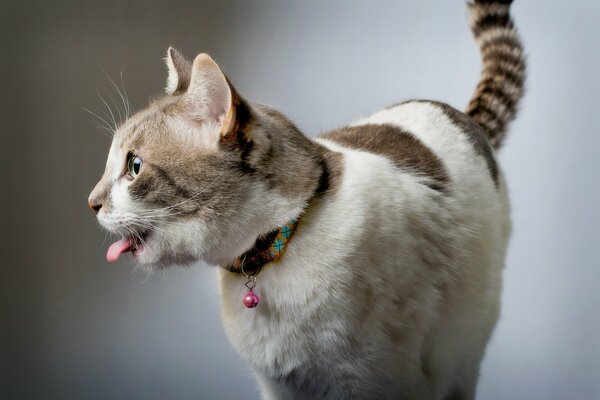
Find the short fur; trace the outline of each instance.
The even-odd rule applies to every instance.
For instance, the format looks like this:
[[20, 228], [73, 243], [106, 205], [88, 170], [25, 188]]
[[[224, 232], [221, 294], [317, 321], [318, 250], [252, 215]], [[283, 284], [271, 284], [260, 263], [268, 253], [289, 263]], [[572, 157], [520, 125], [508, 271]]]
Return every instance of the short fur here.
[[[167, 95], [129, 119], [116, 131], [103, 177], [90, 195], [90, 204], [103, 227], [124, 237], [140, 237], [140, 247], [134, 256], [139, 264], [151, 269], [202, 261], [224, 267], [253, 247], [257, 239], [296, 218], [300, 221], [283, 257], [261, 267], [255, 291], [262, 300], [255, 310], [242, 306], [245, 278], [235, 270], [219, 269], [223, 323], [233, 345], [253, 369], [265, 399], [474, 399], [480, 363], [499, 314], [502, 272], [510, 230], [509, 209], [505, 180], [494, 156], [523, 93], [524, 69], [523, 51], [509, 14], [509, 1], [480, 0], [470, 5], [473, 29], [485, 60], [482, 77], [466, 115], [443, 103], [411, 100], [391, 107], [313, 140], [306, 138], [292, 122], [272, 108], [244, 101], [211, 58], [201, 53], [192, 64], [172, 48], [167, 51]], [[144, 161], [137, 177], [127, 172], [127, 159], [133, 154]]]

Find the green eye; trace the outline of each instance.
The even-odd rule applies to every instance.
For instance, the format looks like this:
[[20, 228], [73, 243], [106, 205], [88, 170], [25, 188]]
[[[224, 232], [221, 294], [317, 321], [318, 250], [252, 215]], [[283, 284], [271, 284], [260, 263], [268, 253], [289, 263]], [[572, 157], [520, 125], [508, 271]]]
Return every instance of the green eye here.
[[127, 165], [127, 169], [130, 176], [134, 178], [138, 175], [141, 169], [143, 161], [137, 156], [131, 153], [128, 156]]

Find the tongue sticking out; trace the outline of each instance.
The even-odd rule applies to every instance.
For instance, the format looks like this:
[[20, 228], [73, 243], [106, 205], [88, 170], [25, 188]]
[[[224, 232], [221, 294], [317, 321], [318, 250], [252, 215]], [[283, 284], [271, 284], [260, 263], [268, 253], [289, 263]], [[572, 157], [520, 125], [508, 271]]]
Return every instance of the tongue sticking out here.
[[113, 262], [117, 261], [121, 254], [132, 250], [133, 241], [130, 237], [126, 239], [122, 239], [112, 244], [109, 248], [106, 256], [108, 262]]

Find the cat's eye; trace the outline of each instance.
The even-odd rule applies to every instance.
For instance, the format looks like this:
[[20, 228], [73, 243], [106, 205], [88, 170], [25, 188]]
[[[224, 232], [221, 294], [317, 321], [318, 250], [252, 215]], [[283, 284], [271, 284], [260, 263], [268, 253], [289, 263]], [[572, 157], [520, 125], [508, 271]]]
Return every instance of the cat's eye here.
[[129, 175], [133, 178], [137, 177], [137, 176], [140, 172], [143, 163], [140, 157], [139, 157], [132, 153], [128, 153], [127, 166], [127, 171]]

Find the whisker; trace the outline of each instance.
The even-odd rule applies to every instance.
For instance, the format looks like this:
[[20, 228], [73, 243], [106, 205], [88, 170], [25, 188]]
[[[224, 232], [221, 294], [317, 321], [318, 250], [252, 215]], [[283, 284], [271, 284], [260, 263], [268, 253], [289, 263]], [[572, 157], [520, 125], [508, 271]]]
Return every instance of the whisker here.
[[112, 131], [109, 130], [109, 129], [102, 126], [97, 126], [99, 125], [95, 126], [100, 129], [100, 131], [102, 134], [110, 139], [112, 139], [113, 138]]
[[105, 232], [104, 240], [103, 241], [101, 247], [105, 247], [104, 246], [106, 243], [106, 241], [108, 237], [109, 232]]
[[121, 68], [120, 75], [120, 81], [121, 85], [125, 99], [125, 104], [127, 112], [127, 115], [130, 116], [131, 114], [131, 107], [127, 92], [125, 86], [123, 76], [123, 68]]
[[136, 225], [143, 227], [141, 228], [146, 228], [151, 231], [159, 232], [165, 236], [172, 237], [176, 237], [173, 233], [159, 227], [149, 221], [137, 218], [133, 218], [135, 219], [132, 219], [132, 223]]
[[112, 111], [112, 110], [104, 98], [103, 98], [98, 89], [96, 89], [97, 94], [108, 110], [112, 119], [113, 125], [112, 129], [116, 130], [118, 125], [117, 124], [114, 114]]
[[120, 124], [125, 120], [124, 116], [124, 112], [122, 111], [121, 107], [118, 102], [114, 97], [112, 94], [108, 93], [107, 95], [112, 104], [114, 105], [117, 111], [118, 115], [118, 123]]
[[151, 275], [152, 274], [152, 270], [148, 270], [148, 273], [146, 277], [140, 284], [140, 286], [144, 285]]
[[[125, 118], [125, 119], [129, 118], [129, 110], [127, 102], [125, 97], [121, 91], [118, 86], [101, 65], [101, 68], [104, 74], [108, 79], [112, 85], [116, 90], [123, 104], [124, 110], [123, 110]], [[122, 79], [122, 68], [121, 70], [121, 81]], [[118, 107], [119, 109], [120, 111], [120, 107]]]
[[90, 114], [94, 117], [98, 119], [103, 125], [98, 125], [97, 127], [103, 130], [101, 132], [111, 138], [113, 137], [114, 133], [114, 132], [111, 128], [109, 123], [103, 118], [85, 107], [83, 107], [83, 110]]

